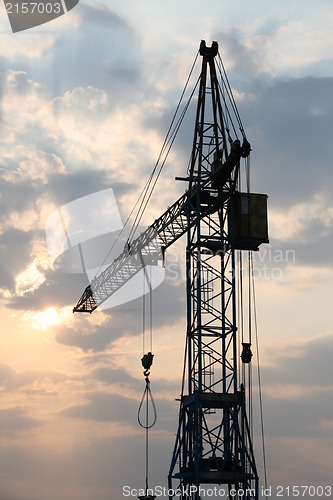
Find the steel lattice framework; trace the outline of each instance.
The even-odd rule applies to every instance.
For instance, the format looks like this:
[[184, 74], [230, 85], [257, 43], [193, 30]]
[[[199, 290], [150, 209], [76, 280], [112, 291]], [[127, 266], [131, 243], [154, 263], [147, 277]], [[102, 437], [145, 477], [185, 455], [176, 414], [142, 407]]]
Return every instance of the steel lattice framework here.
[[[239, 356], [237, 346], [235, 252], [230, 237], [228, 223], [231, 200], [236, 190], [241, 156], [248, 156], [250, 149], [244, 135], [242, 150], [236, 161], [232, 161], [235, 150], [241, 146], [239, 140], [231, 137], [230, 130], [226, 130], [226, 119], [230, 116], [220, 82], [217, 77], [215, 61], [218, 51], [215, 43], [209, 48], [202, 42], [200, 51], [203, 58], [190, 175], [190, 186], [200, 186], [187, 209], [187, 325], [186, 368], [184, 376], [179, 416], [179, 425], [169, 475], [169, 490], [181, 492], [181, 498], [199, 499], [202, 485], [227, 485], [229, 498], [258, 498], [258, 479], [246, 411], [244, 386], [240, 385], [237, 377]], [[234, 165], [227, 179], [218, 178], [203, 187], [201, 182], [219, 167], [229, 162]], [[213, 206], [218, 209], [205, 211], [204, 204], [208, 198], [220, 200]], [[196, 224], [190, 224], [194, 214]]]
[[202, 62], [193, 144], [189, 170], [189, 186], [187, 191], [126, 248], [116, 260], [94, 279], [84, 292], [74, 308], [74, 312], [91, 312], [117, 291], [148, 264], [155, 264], [167, 248], [183, 235], [187, 233], [186, 262], [187, 322], [185, 363], [179, 414], [179, 422], [168, 479], [170, 492], [177, 491], [182, 499], [200, 500], [201, 485], [226, 485], [229, 499], [258, 499], [258, 479], [248, 418], [244, 381], [238, 378], [240, 359], [247, 364], [252, 360], [239, 352], [240, 339], [237, 325], [236, 302], [237, 286], [235, 256], [236, 248], [257, 250], [261, 243], [268, 242], [267, 238], [252, 238], [250, 226], [243, 244], [240, 236], [236, 244], [232, 234], [234, 229], [235, 200], [239, 200], [239, 182], [242, 159], [248, 158], [251, 149], [245, 135], [219, 53], [216, 41], [208, 48], [203, 40], [200, 46]]

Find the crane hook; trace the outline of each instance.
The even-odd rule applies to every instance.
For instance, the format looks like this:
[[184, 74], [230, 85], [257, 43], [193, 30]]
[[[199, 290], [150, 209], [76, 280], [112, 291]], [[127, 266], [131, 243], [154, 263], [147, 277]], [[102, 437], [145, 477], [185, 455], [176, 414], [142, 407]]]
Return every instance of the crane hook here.
[[[138, 411], [138, 421], [141, 426], [147, 429], [153, 427], [156, 421], [157, 417], [156, 406], [151, 392], [150, 385], [149, 374], [150, 376], [150, 367], [152, 366], [153, 360], [154, 355], [150, 352], [149, 352], [143, 356], [141, 360], [143, 368], [145, 368], [144, 373], [143, 371], [145, 377], [146, 385]], [[142, 408], [144, 401], [146, 401], [146, 411], [148, 412], [148, 405], [149, 399], [153, 410], [153, 419], [152, 423], [148, 424], [148, 413], [146, 415], [146, 421], [144, 425], [142, 422], [140, 416]]]
[[150, 352], [149, 351], [146, 355], [145, 353], [141, 360], [143, 368], [145, 369], [143, 373], [144, 373], [145, 377], [149, 377], [150, 373], [150, 371], [149, 371], [153, 363], [153, 359], [154, 355]]

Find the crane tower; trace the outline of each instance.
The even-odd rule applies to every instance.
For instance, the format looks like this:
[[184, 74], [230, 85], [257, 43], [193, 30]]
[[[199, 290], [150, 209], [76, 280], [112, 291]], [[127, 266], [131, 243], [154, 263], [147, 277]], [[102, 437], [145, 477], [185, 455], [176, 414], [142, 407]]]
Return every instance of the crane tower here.
[[[74, 312], [91, 312], [126, 283], [148, 263], [154, 265], [158, 261], [158, 244], [164, 251], [180, 237], [186, 234], [186, 274], [187, 320], [185, 361], [180, 402], [179, 420], [168, 478], [169, 491], [179, 491], [182, 499], [200, 500], [202, 488], [225, 484], [229, 499], [259, 499], [259, 483], [252, 442], [252, 432], [249, 420], [244, 368], [250, 364], [252, 356], [250, 328], [241, 337], [238, 311], [240, 307], [237, 267], [237, 252], [258, 250], [260, 245], [268, 242], [267, 223], [267, 196], [249, 192], [248, 165], [251, 148], [244, 131], [218, 49], [217, 41], [209, 47], [202, 40], [199, 51], [202, 60], [195, 121], [193, 144], [188, 173], [188, 190], [142, 233], [119, 257], [88, 286], [74, 308]], [[246, 191], [240, 192], [240, 182], [244, 174]]]

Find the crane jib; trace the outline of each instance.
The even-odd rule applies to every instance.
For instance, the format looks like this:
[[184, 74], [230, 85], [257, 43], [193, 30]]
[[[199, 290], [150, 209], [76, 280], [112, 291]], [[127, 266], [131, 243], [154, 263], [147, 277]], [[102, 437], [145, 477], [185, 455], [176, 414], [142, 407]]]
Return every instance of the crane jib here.
[[202, 197], [207, 200], [199, 217], [204, 217], [207, 213], [211, 213], [220, 206], [223, 195], [223, 188], [230, 178], [232, 172], [239, 163], [241, 157], [250, 152], [249, 142], [245, 141], [242, 146], [238, 140], [233, 143], [231, 151], [225, 162], [214, 162], [211, 173], [200, 185], [194, 184], [192, 188], [186, 192], [170, 207], [145, 231], [131, 243], [130, 250], [126, 247], [122, 253], [99, 275], [92, 280], [85, 290], [72, 312], [87, 312], [91, 313], [100, 305], [118, 290], [142, 269], [142, 261], [139, 256], [143, 253], [145, 262], [153, 262], [157, 252], [156, 245], [151, 245], [157, 235], [160, 247], [164, 251], [184, 234], [185, 234], [189, 225], [193, 225], [197, 219], [197, 215], [191, 208], [191, 201], [199, 190], [204, 192], [206, 188], [213, 187], [218, 195]]

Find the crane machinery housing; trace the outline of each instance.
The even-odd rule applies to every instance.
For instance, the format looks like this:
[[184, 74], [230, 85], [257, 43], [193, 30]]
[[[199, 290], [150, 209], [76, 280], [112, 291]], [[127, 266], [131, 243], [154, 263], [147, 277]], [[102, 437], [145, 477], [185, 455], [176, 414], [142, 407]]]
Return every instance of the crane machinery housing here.
[[[251, 270], [251, 253], [258, 250], [261, 243], [268, 243], [267, 214], [267, 195], [250, 193], [249, 168], [250, 144], [246, 137], [216, 42], [209, 47], [202, 40], [199, 51], [202, 60], [198, 91], [193, 143], [188, 172], [188, 190], [127, 247], [116, 260], [96, 277], [85, 290], [74, 308], [74, 312], [92, 312], [133, 278], [145, 265], [156, 265], [162, 249], [162, 254], [177, 240], [186, 233], [186, 278], [187, 316], [185, 359], [181, 392], [178, 425], [168, 478], [169, 491], [180, 491], [182, 499], [199, 500], [202, 485], [226, 485], [229, 499], [259, 499], [259, 479], [254, 455], [246, 378], [252, 357], [251, 318], [247, 327], [244, 320], [239, 318], [239, 310], [243, 308], [241, 254], [248, 251]], [[245, 191], [241, 191], [241, 179], [245, 177]], [[251, 316], [250, 298], [246, 309]]]

